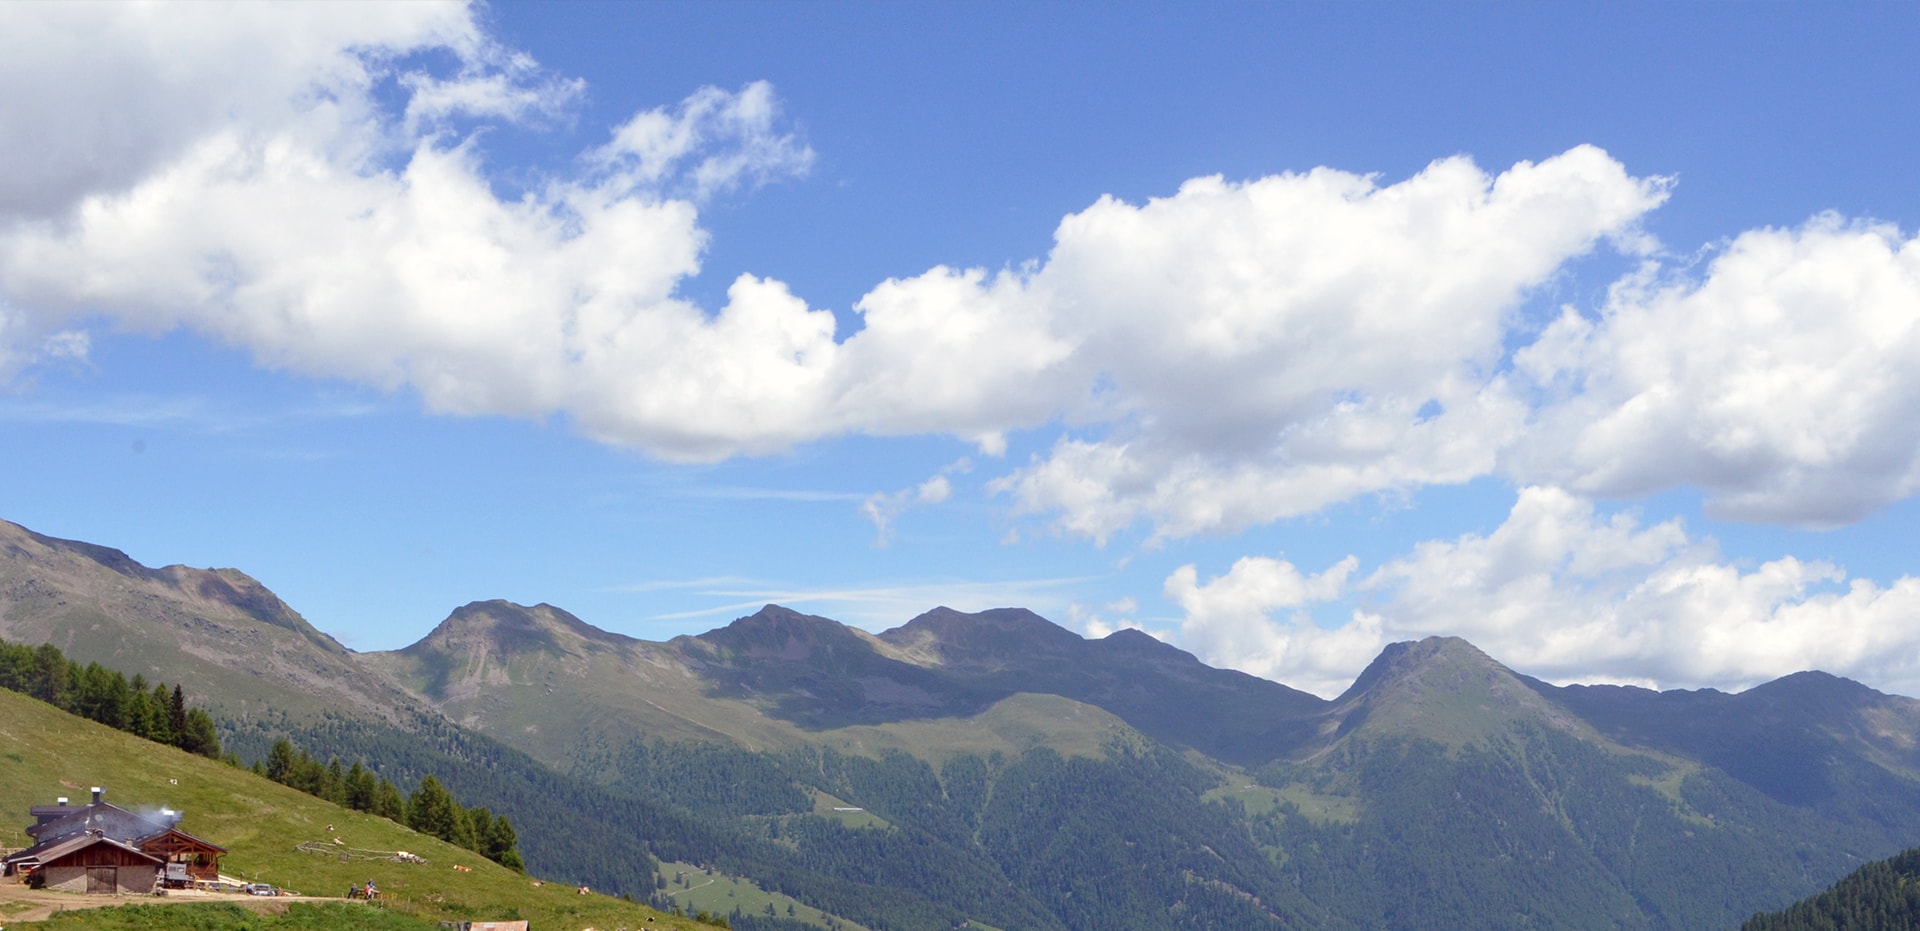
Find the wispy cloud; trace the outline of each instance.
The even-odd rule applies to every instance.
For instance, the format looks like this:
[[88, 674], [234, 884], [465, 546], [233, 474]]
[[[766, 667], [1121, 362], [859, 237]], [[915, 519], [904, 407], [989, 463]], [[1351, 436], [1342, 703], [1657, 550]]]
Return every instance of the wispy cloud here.
[[735, 576], [716, 576], [697, 579], [677, 580], [666, 579], [652, 580], [607, 587], [597, 590], [608, 593], [642, 593], [688, 589], [710, 589], [722, 586], [736, 586], [757, 584], [757, 580]]
[[693, 486], [680, 490], [679, 494], [689, 497], [729, 500], [773, 500], [809, 503], [814, 502], [834, 503], [863, 501], [867, 496], [862, 493], [804, 489], [787, 489], [741, 486]]
[[119, 426], [208, 434], [239, 433], [287, 424], [374, 416], [393, 410], [389, 405], [362, 400], [312, 403], [270, 410], [238, 410], [226, 404], [195, 397], [170, 397], [134, 395], [79, 402], [56, 402], [0, 397], [0, 422], [30, 424], [69, 424]]
[[866, 497], [859, 509], [861, 515], [873, 523], [876, 529], [875, 547], [885, 548], [891, 543], [893, 521], [909, 510], [918, 507], [943, 503], [951, 497], [953, 489], [948, 476], [952, 474], [965, 474], [971, 471], [972, 466], [970, 458], [962, 458], [945, 467], [929, 479], [915, 486], [889, 493], [877, 492]]

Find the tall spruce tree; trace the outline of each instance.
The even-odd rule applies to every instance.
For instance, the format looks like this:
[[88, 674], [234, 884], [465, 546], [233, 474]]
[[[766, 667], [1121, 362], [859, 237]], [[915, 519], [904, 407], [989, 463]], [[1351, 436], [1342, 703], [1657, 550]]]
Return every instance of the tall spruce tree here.
[[405, 801], [395, 785], [391, 782], [383, 778], [378, 781], [373, 813], [397, 822], [406, 823], [406, 810]]
[[435, 776], [426, 775], [407, 802], [407, 824], [416, 830], [452, 842], [460, 829], [456, 822], [464, 823], [464, 813], [455, 804], [450, 794]]
[[169, 706], [169, 725], [177, 745], [185, 745], [178, 743], [183, 740], [187, 725], [187, 712], [183, 692], [180, 686], [176, 684], [172, 691]]

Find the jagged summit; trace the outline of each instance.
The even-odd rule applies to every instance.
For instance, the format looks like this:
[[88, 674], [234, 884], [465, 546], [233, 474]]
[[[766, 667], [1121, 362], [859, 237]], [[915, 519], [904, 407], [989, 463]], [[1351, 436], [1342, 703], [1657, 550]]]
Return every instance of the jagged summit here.
[[400, 651], [408, 655], [467, 648], [483, 642], [488, 649], [510, 656], [533, 651], [557, 653], [575, 649], [583, 642], [609, 644], [628, 642], [633, 639], [594, 627], [566, 611], [546, 603], [526, 606], [500, 599], [471, 602], [456, 609], [425, 637]]
[[1821, 671], [1809, 670], [1794, 673], [1756, 686], [1742, 693], [1742, 697], [1749, 702], [1787, 702], [1799, 707], [1823, 707], [1834, 710], [1863, 707], [1887, 698], [1886, 694], [1856, 681]]
[[882, 633], [879, 639], [897, 648], [928, 652], [947, 663], [1007, 660], [1041, 651], [1047, 653], [1074, 649], [1085, 644], [1084, 638], [1024, 608], [1001, 608], [968, 614], [941, 605], [918, 616], [901, 626]]
[[89, 567], [106, 570], [133, 581], [163, 586], [188, 599], [237, 611], [255, 620], [300, 634], [316, 646], [337, 653], [347, 652], [344, 647], [311, 625], [263, 584], [240, 570], [229, 568], [197, 568], [176, 564], [154, 569], [143, 565], [119, 549], [43, 535], [9, 522], [0, 521], [0, 553], [11, 559], [58, 564], [71, 571], [87, 571]]
[[122, 550], [90, 543], [47, 536], [10, 522], [0, 520], [0, 547], [11, 556], [31, 556], [34, 549], [65, 553], [80, 557], [124, 575], [139, 578], [155, 578], [157, 571], [140, 564]]
[[1203, 666], [1202, 662], [1192, 654], [1139, 629], [1122, 628], [1096, 641], [1099, 649], [1111, 655], [1141, 658], [1153, 658], [1165, 662]]
[[1456, 637], [1432, 636], [1419, 641], [1405, 641], [1388, 644], [1335, 702], [1342, 703], [1366, 694], [1394, 687], [1418, 688], [1439, 682], [1440, 678], [1455, 677], [1493, 670], [1506, 671], [1504, 667], [1466, 640]]
[[737, 619], [726, 626], [692, 637], [675, 638], [675, 643], [695, 642], [725, 654], [778, 660], [803, 661], [817, 654], [872, 649], [867, 635], [829, 618], [805, 614], [780, 605], [768, 604], [753, 614]]
[[241, 713], [266, 701], [280, 702], [280, 711], [353, 710], [386, 719], [410, 713], [412, 703], [402, 691], [359, 668], [352, 651], [317, 629], [260, 582], [237, 569], [206, 569], [184, 566], [146, 567], [118, 549], [43, 535], [0, 520], [0, 637], [24, 643], [52, 643], [74, 659], [179, 682], [191, 694], [222, 712]]
[[1496, 740], [1520, 726], [1543, 726], [1566, 730], [1583, 730], [1585, 725], [1522, 678], [1462, 638], [1434, 636], [1422, 640], [1389, 644], [1333, 704], [1326, 735], [1337, 738], [1352, 734], [1423, 738], [1452, 746]]

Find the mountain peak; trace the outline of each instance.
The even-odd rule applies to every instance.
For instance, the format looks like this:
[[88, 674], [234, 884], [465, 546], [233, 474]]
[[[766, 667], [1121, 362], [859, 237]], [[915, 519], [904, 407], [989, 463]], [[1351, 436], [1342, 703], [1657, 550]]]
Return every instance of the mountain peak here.
[[1451, 746], [1484, 742], [1527, 720], [1563, 729], [1578, 728], [1577, 719], [1529, 686], [1523, 679], [1462, 638], [1436, 637], [1388, 645], [1345, 693], [1335, 700], [1339, 736], [1364, 728], [1368, 732], [1429, 739]]
[[724, 627], [709, 631], [691, 639], [725, 652], [750, 656], [796, 660], [805, 659], [820, 651], [831, 652], [839, 647], [857, 644], [870, 650], [866, 636], [843, 624], [828, 618], [805, 614], [777, 604], [769, 604], [753, 614], [741, 617]]
[[1084, 638], [1028, 610], [1020, 608], [999, 608], [968, 614], [941, 605], [924, 613], [901, 626], [880, 634], [880, 639], [889, 645], [915, 653], [929, 654], [944, 662], [994, 660], [1072, 649], [1085, 643]]
[[501, 599], [471, 602], [456, 609], [424, 638], [400, 652], [411, 654], [484, 643], [500, 655], [510, 656], [532, 652], [563, 653], [582, 642], [613, 643], [627, 638], [593, 627], [566, 611], [545, 603], [525, 606]]
[[90, 543], [47, 536], [8, 521], [0, 521], [0, 545], [18, 555], [26, 555], [28, 546], [78, 557], [123, 575], [144, 579], [157, 578], [157, 571], [141, 564], [119, 549]]
[[1861, 707], [1879, 702], [1887, 698], [1886, 694], [1856, 681], [1821, 671], [1801, 671], [1752, 687], [1741, 695], [1748, 701], [1782, 701], [1801, 706], [1823, 706], [1835, 709]]
[[1419, 641], [1405, 641], [1388, 644], [1336, 701], [1342, 702], [1364, 694], [1399, 685], [1419, 685], [1430, 677], [1505, 668], [1469, 642], [1457, 637], [1432, 636]]
[[197, 699], [239, 713], [254, 707], [264, 686], [288, 685], [304, 704], [281, 711], [353, 710], [392, 720], [413, 706], [409, 696], [355, 666], [352, 652], [309, 623], [258, 580], [236, 569], [193, 568], [181, 564], [150, 569], [119, 549], [44, 535], [10, 522], [0, 522], [0, 636], [24, 643], [52, 643], [73, 659], [176, 681]]

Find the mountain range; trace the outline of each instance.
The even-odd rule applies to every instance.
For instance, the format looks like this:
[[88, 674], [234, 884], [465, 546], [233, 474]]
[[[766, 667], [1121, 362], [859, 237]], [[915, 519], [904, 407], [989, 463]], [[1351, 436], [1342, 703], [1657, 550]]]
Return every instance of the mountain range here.
[[482, 600], [456, 609], [420, 641], [396, 652], [354, 653], [318, 631], [259, 583], [232, 569], [148, 568], [107, 547], [52, 538], [0, 522], [0, 638], [55, 644], [75, 658], [182, 684], [222, 720], [227, 745], [257, 749], [281, 734], [395, 777], [450, 768], [461, 796], [515, 816], [531, 868], [648, 895], [655, 857], [742, 874], [860, 927], [1155, 928], [1732, 927], [1756, 911], [1779, 908], [1867, 862], [1920, 842], [1920, 703], [1819, 672], [1802, 672], [1738, 693], [1548, 684], [1512, 671], [1461, 639], [1392, 644], [1333, 701], [1203, 662], [1136, 630], [1091, 641], [1020, 608], [968, 614], [938, 607], [878, 635], [774, 605], [703, 634], [652, 643], [601, 630], [556, 607]]

